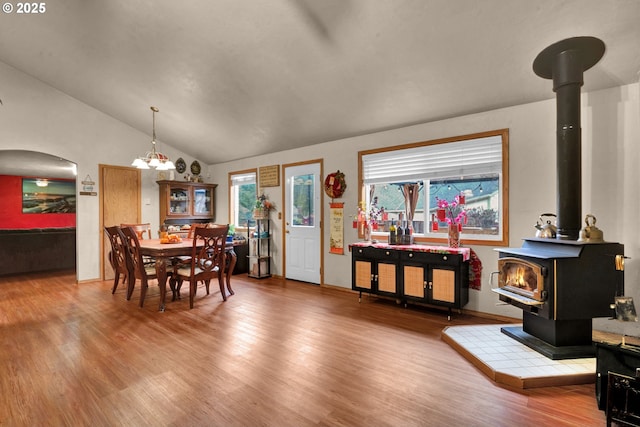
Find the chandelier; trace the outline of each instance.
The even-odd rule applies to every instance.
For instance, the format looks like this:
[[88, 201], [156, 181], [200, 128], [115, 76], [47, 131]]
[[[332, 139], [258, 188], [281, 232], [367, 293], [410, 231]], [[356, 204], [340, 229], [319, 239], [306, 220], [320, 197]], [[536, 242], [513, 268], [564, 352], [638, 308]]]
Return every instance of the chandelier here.
[[160, 111], [157, 107], [151, 106], [153, 121], [152, 147], [151, 151], [147, 152], [145, 156], [136, 158], [131, 165], [139, 169], [148, 169], [151, 167], [157, 170], [166, 170], [175, 169], [175, 165], [171, 162], [167, 156], [161, 153], [156, 150], [155, 116], [155, 113]]

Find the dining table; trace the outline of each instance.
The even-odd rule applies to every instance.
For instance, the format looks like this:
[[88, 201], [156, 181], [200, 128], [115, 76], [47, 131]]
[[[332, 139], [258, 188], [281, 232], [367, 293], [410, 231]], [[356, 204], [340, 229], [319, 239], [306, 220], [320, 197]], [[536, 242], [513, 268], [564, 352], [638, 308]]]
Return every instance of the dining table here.
[[[187, 238], [182, 238], [180, 242], [162, 243], [160, 239], [144, 239], [139, 241], [141, 254], [155, 259], [155, 265], [158, 283], [160, 290], [160, 296], [159, 311], [164, 312], [165, 308], [168, 273], [167, 270], [167, 265], [171, 265], [171, 260], [177, 257], [191, 256], [193, 247], [193, 239]], [[237, 260], [237, 256], [234, 250], [233, 242], [226, 242], [225, 251], [227, 259], [224, 270], [226, 286], [226, 291], [231, 295], [235, 295], [231, 285], [231, 276]], [[204, 241], [197, 240], [195, 246], [200, 247], [204, 246]], [[177, 298], [175, 286], [172, 284], [173, 300]], [[227, 298], [225, 290], [221, 289], [224, 302]]]

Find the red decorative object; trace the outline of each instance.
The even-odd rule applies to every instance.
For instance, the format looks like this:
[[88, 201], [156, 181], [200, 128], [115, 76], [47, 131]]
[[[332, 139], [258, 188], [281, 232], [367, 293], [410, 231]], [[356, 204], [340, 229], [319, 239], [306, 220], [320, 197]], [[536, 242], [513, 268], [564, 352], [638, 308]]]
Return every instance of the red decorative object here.
[[439, 208], [441, 209], [437, 209], [437, 216], [439, 221], [444, 222], [446, 218], [446, 214], [445, 209]]
[[469, 286], [471, 289], [480, 290], [481, 288], [481, 284], [482, 264], [475, 251], [471, 250], [470, 249], [469, 280]]
[[338, 170], [336, 172], [328, 174], [325, 180], [324, 185], [325, 192], [329, 197], [334, 198], [338, 198], [342, 196], [347, 186], [344, 173], [343, 173]]

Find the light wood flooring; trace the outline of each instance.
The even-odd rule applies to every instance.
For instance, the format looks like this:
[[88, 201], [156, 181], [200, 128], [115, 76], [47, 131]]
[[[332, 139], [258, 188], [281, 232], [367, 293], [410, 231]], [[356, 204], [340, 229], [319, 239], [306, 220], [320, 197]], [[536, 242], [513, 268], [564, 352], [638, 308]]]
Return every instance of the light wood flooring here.
[[217, 290], [208, 295], [200, 287], [193, 310], [188, 309], [188, 286], [183, 287], [183, 300], [167, 304], [166, 313], [157, 312], [159, 289], [152, 284], [143, 309], [138, 307], [139, 286], [130, 302], [125, 300], [123, 285], [112, 295], [110, 281], [76, 284], [73, 272], [0, 277], [0, 426], [535, 426], [604, 426], [606, 417], [597, 408], [593, 384], [520, 390], [495, 383], [440, 338], [445, 326], [493, 323], [489, 320], [456, 314], [449, 323], [445, 311], [420, 307], [404, 308], [388, 301], [366, 296], [359, 305], [357, 293], [278, 279], [254, 280], [242, 275], [232, 277], [236, 294], [223, 303]]

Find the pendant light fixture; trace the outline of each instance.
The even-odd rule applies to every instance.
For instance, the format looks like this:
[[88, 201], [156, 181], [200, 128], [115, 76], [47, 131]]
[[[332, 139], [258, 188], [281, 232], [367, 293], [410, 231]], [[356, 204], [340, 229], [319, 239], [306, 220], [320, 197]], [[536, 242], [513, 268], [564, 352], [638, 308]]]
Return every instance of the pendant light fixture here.
[[167, 156], [157, 151], [156, 150], [155, 116], [155, 113], [159, 112], [158, 107], [151, 106], [153, 121], [152, 150], [146, 153], [145, 156], [136, 158], [131, 165], [139, 169], [148, 169], [151, 167], [157, 170], [168, 170], [175, 169], [175, 165], [170, 160]]

